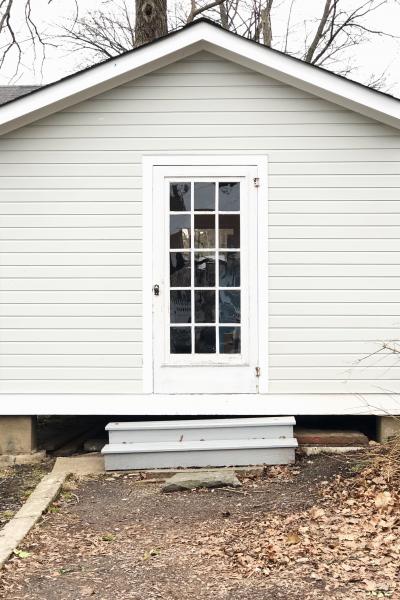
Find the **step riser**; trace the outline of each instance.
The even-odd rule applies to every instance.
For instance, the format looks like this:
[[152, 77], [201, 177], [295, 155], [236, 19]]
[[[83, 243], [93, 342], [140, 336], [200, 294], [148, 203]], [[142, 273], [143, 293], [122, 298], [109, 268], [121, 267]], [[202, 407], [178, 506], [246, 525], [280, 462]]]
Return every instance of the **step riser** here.
[[109, 443], [141, 443], [162, 442], [203, 441], [241, 439], [276, 439], [293, 438], [293, 426], [287, 426], [273, 425], [275, 426], [229, 427], [203, 428], [183, 429], [175, 428], [167, 429], [125, 430], [109, 431]]
[[160, 452], [113, 454], [105, 454], [105, 470], [121, 470], [190, 467], [244, 466], [266, 464], [273, 465], [295, 463], [295, 448], [276, 448], [270, 449], [257, 448], [253, 449], [206, 450], [171, 452], [166, 451]]

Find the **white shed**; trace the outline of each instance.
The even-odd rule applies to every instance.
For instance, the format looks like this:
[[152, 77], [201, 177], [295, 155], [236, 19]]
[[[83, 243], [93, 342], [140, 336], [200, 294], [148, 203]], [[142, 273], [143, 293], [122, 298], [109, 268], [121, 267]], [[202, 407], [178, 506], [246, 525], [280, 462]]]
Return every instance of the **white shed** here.
[[0, 107], [0, 404], [3, 415], [73, 414], [222, 415], [381, 414], [400, 411], [400, 371], [396, 349], [400, 320], [400, 101], [235, 35], [203, 19], [155, 42], [44, 87]]

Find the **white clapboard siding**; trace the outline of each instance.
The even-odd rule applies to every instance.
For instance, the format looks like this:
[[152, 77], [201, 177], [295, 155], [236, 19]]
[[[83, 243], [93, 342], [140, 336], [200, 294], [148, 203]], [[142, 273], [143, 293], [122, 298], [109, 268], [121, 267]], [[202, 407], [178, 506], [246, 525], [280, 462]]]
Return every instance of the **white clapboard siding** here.
[[[378, 227], [378, 231], [382, 231], [381, 227], [389, 227], [388, 232], [392, 232], [393, 227], [400, 227], [400, 214], [382, 213], [384, 214], [353, 214], [321, 214], [317, 213], [311, 214], [294, 214], [282, 213], [280, 214], [271, 214], [270, 221], [270, 226], [287, 226], [296, 227], [296, 232], [299, 230], [298, 227], [319, 226], [324, 232], [327, 225], [329, 225], [329, 232], [336, 232], [330, 228], [335, 227], [350, 228], [353, 232], [353, 227]], [[361, 231], [366, 232], [363, 228]]]
[[[261, 138], [278, 136], [287, 137], [301, 137], [307, 135], [318, 138], [323, 135], [330, 137], [343, 137], [347, 139], [351, 136], [363, 138], [386, 135], [389, 140], [395, 140], [398, 144], [397, 137], [391, 129], [383, 130], [381, 125], [361, 124], [324, 124], [324, 135], [321, 131], [320, 123], [316, 125], [306, 124], [244, 124], [234, 124], [236, 137], [243, 137], [250, 136], [254, 138]], [[63, 139], [99, 139], [99, 124], [87, 126], [66, 126], [61, 128], [57, 126], [41, 126], [32, 127], [28, 131], [21, 129], [8, 135], [7, 139], [14, 140], [23, 139], [27, 140], [50, 139], [59, 139], [62, 135]], [[177, 125], [163, 125], [151, 123], [147, 125], [101, 125], [101, 138], [124, 139], [133, 137], [144, 138], [159, 138], [163, 135], [168, 138], [175, 138]], [[196, 125], [190, 126], [190, 132], [196, 137], [210, 137], [214, 135], [220, 138], [229, 138], [232, 134], [232, 124], [216, 124], [210, 125], [206, 124]], [[186, 133], [183, 137], [190, 137]]]
[[[128, 163], [116, 164], [106, 166], [101, 163], [88, 163], [54, 164], [50, 164], [29, 164], [25, 165], [24, 172], [25, 177], [72, 177], [103, 177], [109, 175], [116, 177], [141, 177], [141, 165]], [[0, 178], [16, 176], [21, 176], [19, 163], [2, 163], [0, 166]]]
[[3, 377], [4, 375], [3, 369], [8, 368], [11, 375], [16, 369], [27, 368], [35, 369], [40, 368], [76, 368], [80, 369], [95, 368], [102, 368], [107, 369], [111, 368], [128, 369], [141, 367], [141, 345], [137, 344], [137, 354], [119, 354], [115, 355], [87, 354], [66, 355], [62, 354], [53, 355], [51, 354], [36, 354], [34, 360], [31, 354], [26, 354], [10, 355], [2, 354], [0, 362], [0, 372]]
[[[48, 267], [63, 268], [76, 266], [83, 269], [87, 266], [100, 266], [101, 268], [110, 266], [115, 267], [122, 267], [126, 266], [132, 269], [131, 273], [139, 274], [139, 266], [141, 262], [141, 257], [136, 252], [112, 252], [108, 253], [102, 252], [60, 252], [52, 254], [44, 252], [21, 252], [17, 253], [9, 252], [0, 253], [0, 267], [5, 269], [11, 266], [19, 267], [23, 268], [30, 267], [38, 269], [43, 266]], [[11, 272], [14, 275], [18, 273], [18, 268]], [[95, 270], [90, 273], [95, 273]]]
[[[1, 163], [5, 165], [12, 164], [32, 164], [49, 165], [49, 170], [54, 165], [64, 164], [68, 165], [85, 164], [101, 164], [107, 169], [112, 168], [116, 164], [136, 165], [141, 159], [142, 154], [138, 151], [121, 150], [117, 152], [95, 149], [90, 151], [79, 149], [68, 149], [64, 146], [60, 151], [48, 151], [41, 148], [34, 150], [27, 149], [27, 143], [21, 150], [1, 152]], [[275, 162], [280, 163], [285, 162], [288, 166], [292, 163], [303, 162], [309, 164], [317, 164], [335, 161], [339, 162], [348, 161], [353, 162], [363, 160], [370, 162], [375, 160], [377, 164], [394, 162], [398, 162], [399, 150], [395, 149], [380, 148], [379, 153], [374, 149], [323, 149], [315, 150], [307, 149], [307, 153], [302, 150], [275, 149], [272, 154], [267, 146], [263, 151], [268, 154], [270, 166]], [[252, 154], [251, 148], [246, 150], [242, 148], [242, 154]], [[108, 190], [98, 191], [99, 196], [109, 194]], [[166, 146], [163, 151], [166, 155], [171, 152]], [[141, 195], [136, 190], [137, 200], [141, 200]], [[130, 197], [134, 195], [135, 191], [128, 190]], [[195, 155], [199, 150], [193, 149]], [[375, 195], [373, 199], [377, 199], [375, 189]], [[230, 153], [228, 149], [224, 151]]]
[[319, 251], [317, 258], [314, 251], [298, 252], [295, 255], [292, 251], [284, 252], [277, 252], [279, 251], [270, 252], [269, 261], [269, 265], [316, 265], [328, 265], [326, 264], [338, 265], [358, 266], [365, 265], [400, 265], [400, 252], [386, 252], [378, 250], [374, 252], [346, 250], [346, 252], [336, 251]]
[[[198, 124], [207, 124], [226, 125], [227, 123], [243, 125], [247, 124], [251, 125], [260, 124], [265, 125], [319, 123], [342, 124], [368, 123], [368, 119], [362, 116], [337, 110], [326, 111], [278, 112], [265, 111], [249, 112], [243, 111], [217, 112], [199, 112], [199, 106], [197, 111], [182, 113], [178, 111], [172, 112], [137, 112], [123, 113], [115, 112], [71, 113], [65, 112], [59, 115], [55, 115], [46, 119], [46, 125], [69, 126], [86, 125], [84, 126], [99, 125], [111, 126], [116, 125], [172, 125], [193, 124], [194, 119]], [[40, 121], [33, 127], [42, 127]]]
[[310, 365], [297, 367], [293, 366], [277, 367], [271, 367], [269, 370], [270, 380], [281, 380], [290, 377], [299, 380], [324, 380], [341, 379], [347, 381], [353, 381], [360, 380], [367, 381], [378, 384], [387, 380], [396, 381], [400, 380], [400, 370], [399, 366], [377, 366], [373, 367], [349, 366], [316, 366]]
[[0, 320], [5, 317], [17, 317], [19, 320], [23, 318], [29, 319], [31, 317], [37, 318], [46, 317], [46, 318], [57, 317], [65, 318], [72, 317], [89, 317], [93, 318], [100, 317], [129, 317], [138, 319], [138, 308], [136, 304], [129, 303], [123, 304], [120, 302], [112, 304], [102, 303], [67, 303], [54, 301], [50, 303], [15, 303], [9, 304], [2, 302], [0, 305]]
[[[358, 354], [285, 354], [286, 367], [281, 367], [281, 362], [280, 355], [271, 355], [269, 361], [269, 365], [271, 369], [276, 367], [283, 368], [323, 367], [332, 368], [343, 367], [347, 369], [352, 369], [351, 375], [364, 372], [365, 376], [374, 372], [376, 368], [382, 369], [381, 376], [388, 376], [391, 368], [397, 379], [400, 363], [400, 355], [391, 353], [383, 349], [382, 352], [363, 357]], [[272, 372], [276, 373], [275, 368]]]
[[285, 340], [276, 342], [270, 342], [270, 356], [277, 355], [282, 357], [281, 366], [285, 366], [285, 356], [293, 354], [315, 354], [319, 355], [324, 354], [328, 355], [357, 354], [361, 359], [377, 351], [382, 351], [383, 343], [381, 340], [357, 340], [353, 341], [345, 340], [301, 341]]
[[[4, 203], [30, 203], [34, 205], [39, 202], [43, 202], [50, 203], [49, 208], [49, 212], [54, 206], [54, 211], [58, 213], [57, 204], [60, 203], [64, 205], [68, 202], [73, 206], [76, 203], [80, 203], [79, 199], [82, 195], [82, 190], [72, 188], [68, 189], [57, 189], [57, 194], [54, 193], [54, 188], [42, 189], [30, 189], [28, 194], [26, 189], [7, 189], [7, 196], [3, 190], [0, 199], [0, 206]], [[98, 204], [99, 209], [103, 206], [104, 202], [109, 202], [115, 195], [114, 189], [93, 189], [85, 188], [83, 205], [91, 203]], [[122, 189], [118, 188], [118, 197], [119, 203], [130, 203], [134, 214], [138, 214], [137, 206], [140, 201], [141, 204], [141, 189]], [[19, 178], [15, 178], [15, 185], [18, 186]]]
[[[400, 263], [398, 264], [309, 264], [274, 264], [270, 265], [269, 272], [270, 276], [277, 277], [286, 277], [291, 278], [299, 276], [304, 277], [323, 277], [327, 278], [336, 277], [347, 277], [356, 278], [377, 277], [382, 278], [389, 277], [400, 278]], [[3, 272], [0, 266], [0, 274]]]
[[395, 354], [381, 350], [387, 340], [400, 340], [400, 134], [393, 129], [204, 51], [0, 138], [0, 393], [110, 393], [133, 394], [142, 392], [142, 166], [143, 153], [268, 154], [269, 170], [269, 239], [269, 388], [271, 393], [381, 393], [383, 388], [400, 392], [400, 365]]
[[377, 200], [357, 200], [353, 201], [339, 200], [334, 201], [320, 200], [302, 201], [304, 202], [286, 200], [276, 201], [270, 201], [269, 206], [269, 211], [271, 216], [276, 214], [278, 218], [285, 218], [281, 215], [291, 214], [293, 218], [298, 217], [303, 219], [307, 213], [312, 218], [327, 219], [338, 213], [341, 218], [346, 219], [348, 215], [353, 215], [362, 219], [366, 215], [371, 214], [384, 220], [386, 214], [395, 215], [400, 213], [400, 205], [398, 201], [394, 200]]
[[331, 302], [323, 302], [312, 301], [310, 302], [270, 302], [269, 307], [269, 312], [270, 316], [283, 315], [286, 317], [295, 316], [299, 317], [304, 315], [317, 316], [322, 315], [331, 318], [337, 315], [361, 317], [365, 315], [374, 318], [380, 316], [390, 317], [394, 319], [398, 319], [400, 314], [400, 303], [392, 302]]
[[370, 316], [360, 315], [299, 315], [292, 316], [288, 315], [282, 316], [271, 316], [270, 325], [272, 328], [291, 327], [298, 329], [305, 328], [351, 328], [358, 329], [383, 328], [396, 330], [400, 328], [400, 316], [389, 316], [384, 313], [383, 314]]
[[[36, 394], [40, 393], [47, 394], [59, 394], [61, 389], [63, 394], [92, 394], [94, 390], [106, 394], [130, 394], [141, 393], [142, 389], [142, 385], [140, 379], [122, 380], [115, 380], [99, 379], [89, 380], [79, 379], [79, 374], [75, 372], [75, 379], [53, 380], [48, 379], [36, 380], [29, 380], [25, 379], [0, 381], [0, 394]], [[141, 370], [137, 370], [132, 376], [140, 377]]]
[[317, 290], [336, 290], [340, 291], [345, 290], [386, 290], [384, 291], [400, 290], [400, 278], [396, 277], [341, 277], [323, 276], [321, 275], [317, 277], [270, 277], [270, 290], [304, 290], [308, 291]]
[[[213, 127], [208, 131], [208, 135], [204, 135], [203, 130], [198, 130], [198, 138], [190, 134], [191, 128], [182, 126], [180, 137], [161, 137], [161, 130], [156, 137], [146, 136], [141, 137], [121, 138], [116, 137], [80, 138], [61, 137], [61, 131], [59, 138], [2, 138], [2, 148], [5, 152], [21, 150], [42, 151], [60, 151], [73, 150], [78, 144], [82, 150], [91, 151], [108, 151], [131, 150], [147, 152], [158, 152], [165, 144], [165, 149], [169, 152], [209, 152], [214, 151], [243, 153], [260, 152], [268, 153], [276, 150], [300, 150], [305, 151], [310, 148], [315, 150], [326, 149], [336, 150], [353, 149], [353, 156], [358, 156], [354, 149], [355, 145], [361, 149], [392, 149], [400, 151], [400, 141], [397, 136], [386, 136], [383, 131], [381, 136], [363, 136], [355, 137], [350, 135], [346, 137], [322, 136], [307, 137], [306, 127], [303, 135], [282, 137], [259, 137], [233, 136], [234, 129], [230, 128], [230, 134], [223, 137], [217, 134]], [[214, 147], [217, 141], [219, 147]]]
[[72, 216], [76, 219], [103, 216], [113, 217], [114, 221], [122, 214], [121, 218], [134, 219], [140, 224], [141, 206], [139, 202], [126, 201], [111, 203], [113, 202], [82, 202], [71, 200], [63, 202], [39, 201], [32, 200], [25, 202], [4, 202], [0, 201], [0, 214], [2, 224], [4, 216], [23, 218], [24, 214], [37, 219], [40, 214], [46, 217], [56, 215], [60, 215], [60, 219], [66, 216]]
[[[11, 342], [5, 342], [0, 339], [0, 351], [2, 356], [13, 356], [28, 355], [32, 357], [31, 361], [31, 365], [36, 365], [36, 356], [49, 354], [63, 356], [68, 360], [68, 356], [108, 356], [133, 355], [140, 351], [140, 342], [112, 341], [79, 341], [79, 345], [75, 340], [69, 341], [60, 339], [60, 341], [33, 341]], [[82, 365], [86, 359], [83, 357]]]
[[122, 265], [88, 265], [90, 266], [76, 265], [70, 266], [59, 264], [52, 266], [41, 266], [37, 265], [21, 266], [4, 266], [0, 264], [0, 279], [22, 279], [27, 278], [52, 279], [54, 278], [59, 279], [66, 278], [70, 279], [79, 278], [93, 279], [106, 278], [119, 278], [136, 279], [142, 276], [142, 270], [140, 266]]
[[6, 316], [0, 315], [0, 329], [21, 329], [25, 330], [32, 329], [53, 329], [57, 328], [86, 329], [123, 329], [128, 330], [139, 329], [141, 325], [141, 321], [140, 317], [134, 316], [120, 316], [118, 315], [108, 316], [104, 314], [96, 316], [81, 315], [77, 316], [68, 316], [64, 314], [52, 316], [46, 316], [35, 315], [29, 316]]
[[[319, 394], [323, 394], [327, 392], [340, 394], [344, 393], [351, 394], [377, 394], [381, 393], [392, 394], [400, 394], [400, 381], [387, 379], [381, 380], [359, 380], [347, 379], [344, 377], [339, 377], [329, 380], [308, 379], [296, 380], [270, 380], [269, 391], [272, 394], [279, 393], [298, 394], [301, 386], [302, 393]], [[365, 414], [369, 414], [371, 408], [376, 410], [380, 408], [371, 400], [369, 405], [367, 404], [365, 408]], [[354, 408], [357, 414], [359, 414], [360, 400], [355, 395], [354, 400]]]

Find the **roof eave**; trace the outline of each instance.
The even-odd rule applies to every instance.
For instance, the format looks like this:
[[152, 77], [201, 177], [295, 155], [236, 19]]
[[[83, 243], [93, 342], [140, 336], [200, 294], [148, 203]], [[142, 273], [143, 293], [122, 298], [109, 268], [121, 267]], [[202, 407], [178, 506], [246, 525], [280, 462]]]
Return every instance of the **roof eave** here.
[[226, 35], [223, 29], [212, 30], [208, 29], [204, 36], [204, 49], [216, 52], [222, 57], [236, 62], [248, 68], [336, 104], [345, 108], [355, 111], [393, 127], [400, 129], [400, 100], [334, 74], [290, 57], [278, 52], [266, 52], [266, 48], [259, 44], [249, 44], [245, 38]]
[[263, 46], [232, 34], [207, 22], [198, 22], [191, 26], [123, 55], [60, 81], [0, 107], [0, 135], [6, 133], [120, 85], [137, 78], [201, 50], [207, 50], [227, 59], [327, 100], [348, 109], [353, 110], [390, 126], [400, 129], [400, 101], [396, 99], [297, 60], [292, 59], [279, 52], [269, 51]]

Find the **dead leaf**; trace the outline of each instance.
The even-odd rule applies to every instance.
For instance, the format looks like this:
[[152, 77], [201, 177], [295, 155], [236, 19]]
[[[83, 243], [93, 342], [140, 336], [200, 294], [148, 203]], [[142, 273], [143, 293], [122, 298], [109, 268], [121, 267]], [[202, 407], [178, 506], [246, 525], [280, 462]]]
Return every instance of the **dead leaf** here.
[[389, 491], [385, 491], [378, 493], [375, 497], [374, 502], [376, 507], [379, 508], [385, 508], [391, 504], [392, 504], [392, 497]]
[[300, 543], [301, 539], [299, 535], [295, 533], [292, 533], [288, 535], [286, 539], [287, 543], [287, 544], [292, 545]]
[[324, 516], [325, 515], [325, 511], [321, 508], [315, 507], [313, 507], [310, 512], [310, 515], [312, 519], [316, 520]]

